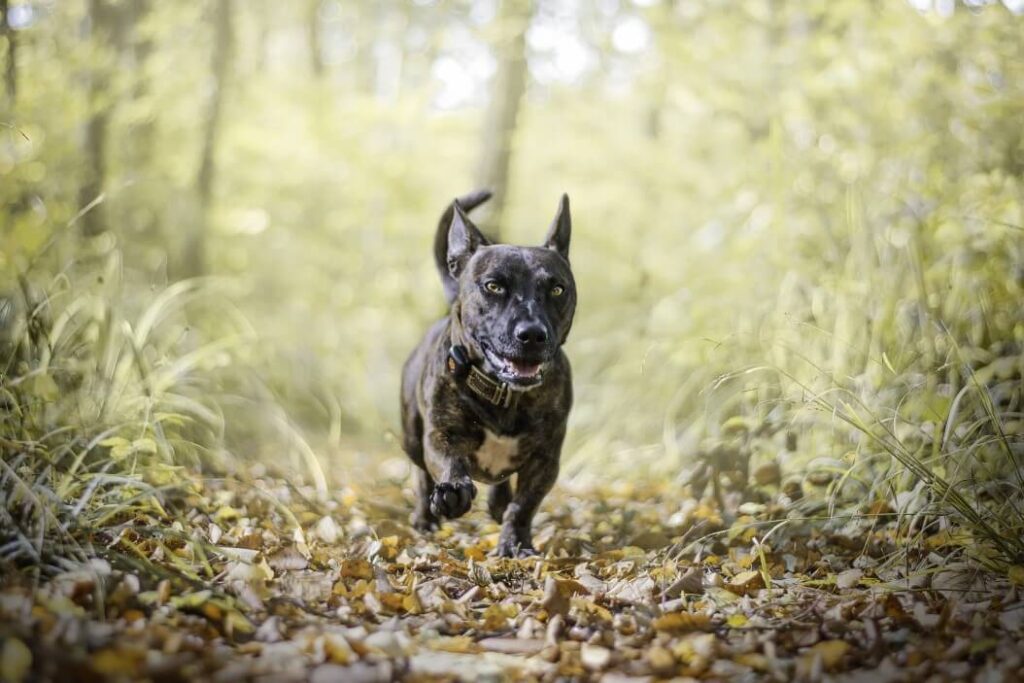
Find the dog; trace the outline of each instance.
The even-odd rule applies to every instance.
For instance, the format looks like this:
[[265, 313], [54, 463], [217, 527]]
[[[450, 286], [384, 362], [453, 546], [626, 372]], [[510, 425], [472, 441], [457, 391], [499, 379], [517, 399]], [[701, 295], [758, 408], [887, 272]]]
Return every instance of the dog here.
[[495, 554], [504, 558], [534, 555], [531, 522], [540, 504], [555, 482], [573, 396], [570, 364], [562, 349], [572, 325], [577, 299], [576, 287], [569, 261], [571, 221], [568, 195], [563, 195], [542, 247], [491, 244], [466, 214], [491, 196], [489, 191], [479, 191], [454, 200], [441, 216], [434, 242], [434, 257], [450, 307], [449, 314], [431, 327], [405, 363], [402, 374], [401, 411], [404, 450], [417, 467], [417, 499], [411, 522], [420, 531], [436, 530], [443, 519], [456, 519], [469, 511], [478, 490], [473, 481], [489, 484], [488, 511], [502, 525]]

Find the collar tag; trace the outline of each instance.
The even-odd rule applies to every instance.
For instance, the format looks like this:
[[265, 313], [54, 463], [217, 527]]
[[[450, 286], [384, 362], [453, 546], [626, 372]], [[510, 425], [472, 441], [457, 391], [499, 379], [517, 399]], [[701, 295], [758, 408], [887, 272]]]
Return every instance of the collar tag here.
[[464, 378], [471, 367], [465, 347], [458, 345], [452, 345], [449, 350], [447, 361], [447, 365], [448, 371], [458, 379]]

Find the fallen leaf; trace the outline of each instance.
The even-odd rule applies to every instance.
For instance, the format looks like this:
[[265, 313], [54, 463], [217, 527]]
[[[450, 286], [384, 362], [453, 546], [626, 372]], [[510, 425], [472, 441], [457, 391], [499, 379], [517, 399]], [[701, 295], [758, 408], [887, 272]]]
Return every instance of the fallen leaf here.
[[593, 671], [599, 671], [605, 669], [611, 661], [611, 651], [605, 647], [584, 643], [582, 646], [580, 654], [581, 661], [584, 667]]
[[739, 595], [746, 595], [754, 592], [764, 587], [764, 580], [760, 571], [752, 570], [747, 570], [739, 573], [732, 577], [726, 584], [726, 589]]
[[837, 671], [845, 656], [851, 648], [850, 644], [842, 640], [826, 640], [818, 643], [812, 647], [802, 657], [803, 666], [809, 671], [813, 668], [813, 659], [820, 658], [822, 667], [827, 671]]
[[0, 677], [3, 681], [13, 683], [21, 683], [26, 677], [32, 666], [33, 658], [31, 650], [20, 640], [16, 638], [9, 638], [4, 641], [0, 655]]
[[680, 612], [675, 612], [663, 615], [653, 620], [652, 625], [657, 631], [676, 632], [701, 631], [710, 630], [711, 624], [710, 617], [702, 613]]
[[836, 586], [841, 589], [847, 589], [852, 588], [857, 585], [863, 575], [863, 571], [859, 569], [848, 569], [836, 575]]
[[1007, 572], [1008, 577], [1013, 584], [1020, 586], [1024, 586], [1024, 565], [1012, 565]]

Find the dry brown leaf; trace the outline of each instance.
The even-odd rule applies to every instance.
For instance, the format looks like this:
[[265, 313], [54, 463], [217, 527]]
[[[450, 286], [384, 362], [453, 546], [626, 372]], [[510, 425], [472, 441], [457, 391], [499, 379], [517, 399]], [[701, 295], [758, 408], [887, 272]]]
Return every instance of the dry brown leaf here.
[[810, 648], [801, 658], [798, 665], [798, 670], [803, 672], [807, 678], [817, 665], [816, 660], [820, 660], [820, 666], [827, 671], [839, 671], [844, 658], [851, 648], [850, 644], [841, 640], [827, 640], [819, 643]]
[[368, 561], [364, 559], [349, 559], [342, 562], [340, 570], [340, 576], [344, 578], [349, 578], [369, 580], [374, 577], [372, 567]]
[[726, 585], [726, 589], [739, 595], [746, 595], [754, 592], [764, 587], [764, 580], [760, 571], [754, 570], [749, 570], [738, 573], [729, 580]]
[[681, 612], [675, 612], [663, 615], [653, 620], [652, 625], [656, 630], [676, 633], [696, 631], [703, 631], [711, 629], [711, 621], [710, 617], [703, 613]]

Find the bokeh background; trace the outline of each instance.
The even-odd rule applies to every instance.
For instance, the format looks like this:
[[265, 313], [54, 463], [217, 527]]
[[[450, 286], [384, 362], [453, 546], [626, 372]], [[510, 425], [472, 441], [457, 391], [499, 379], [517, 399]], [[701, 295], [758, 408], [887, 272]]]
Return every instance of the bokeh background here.
[[397, 440], [399, 371], [405, 356], [445, 306], [429, 249], [439, 214], [455, 195], [488, 186], [498, 195], [479, 219], [493, 237], [520, 244], [540, 241], [564, 190], [572, 200], [580, 306], [567, 350], [575, 367], [577, 402], [564, 455], [565, 477], [602, 481], [691, 476], [702, 461], [778, 483], [769, 462], [801, 477], [844, 473], [833, 492], [857, 497], [877, 483], [911, 486], [892, 458], [904, 451], [942, 476], [1000, 495], [992, 481], [1020, 479], [1022, 342], [1024, 334], [1024, 2], [811, 0], [436, 0], [361, 2], [350, 0], [0, 0], [3, 94], [0, 106], [0, 281], [6, 429], [52, 445], [106, 449], [106, 469], [152, 459], [147, 477], [171, 476], [182, 465], [229, 467], [254, 461], [290, 468], [321, 486], [344, 477], [404, 476]]

